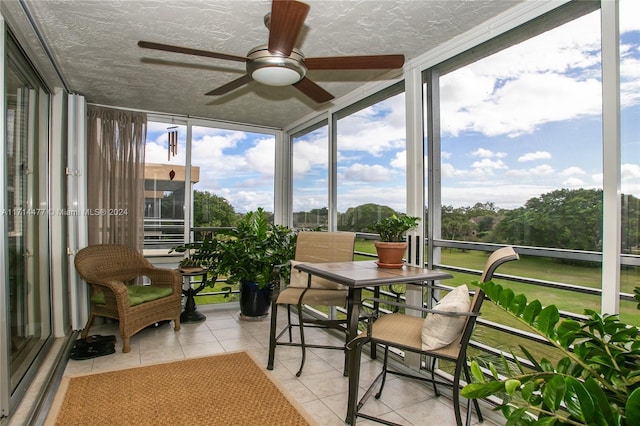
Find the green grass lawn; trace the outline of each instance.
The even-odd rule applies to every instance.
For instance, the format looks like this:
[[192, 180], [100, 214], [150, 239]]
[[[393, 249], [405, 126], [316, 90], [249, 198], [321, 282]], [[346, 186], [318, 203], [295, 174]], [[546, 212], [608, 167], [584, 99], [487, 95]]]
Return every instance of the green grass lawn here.
[[[601, 268], [563, 264], [548, 258], [521, 256], [520, 260], [501, 265], [498, 273], [599, 289], [601, 280]], [[494, 278], [494, 282], [512, 289], [516, 294], [524, 293], [529, 301], [537, 299], [544, 305], [555, 304], [560, 310], [582, 314], [586, 308], [600, 311], [600, 297], [565, 290], [548, 288]], [[523, 345], [539, 359], [543, 357], [553, 360], [560, 356], [551, 347], [514, 336], [480, 325], [475, 329], [473, 339], [504, 351], [522, 355], [519, 345]], [[476, 251], [464, 251], [457, 249], [442, 249], [442, 264], [479, 270], [483, 269], [489, 253]], [[482, 318], [512, 327], [527, 330], [509, 314], [487, 301], [482, 307]], [[636, 307], [636, 303], [622, 302], [620, 319], [634, 325], [640, 325], [640, 311]], [[622, 292], [633, 293], [633, 288], [638, 285], [638, 270], [633, 268], [621, 271]], [[443, 281], [444, 284], [456, 286], [470, 283], [479, 279], [478, 275], [453, 272], [454, 279]], [[197, 304], [230, 302], [238, 300], [238, 295], [234, 294], [227, 298], [220, 296], [198, 296], [196, 300]], [[374, 242], [370, 240], [356, 240], [355, 250], [359, 252], [375, 254]], [[219, 291], [227, 284], [218, 282], [213, 290], [208, 287], [202, 292]], [[487, 358], [487, 354], [482, 354], [476, 350], [472, 350], [473, 355]], [[370, 257], [356, 255], [355, 260], [373, 259]], [[326, 307], [318, 306], [317, 309], [326, 312]]]
[[[519, 261], [505, 263], [499, 267], [498, 273], [593, 288], [600, 288], [601, 282], [601, 268], [563, 264], [555, 260], [548, 258], [521, 256]], [[524, 293], [528, 300], [539, 299], [543, 305], [554, 304], [561, 310], [579, 314], [583, 314], [585, 309], [600, 310], [600, 297], [559, 289], [546, 288], [528, 284], [495, 279], [494, 282], [510, 288], [517, 294]], [[479, 270], [483, 269], [489, 254], [481, 251], [464, 251], [457, 249], [443, 249], [441, 256], [442, 264]], [[621, 291], [629, 293], [633, 293], [634, 286], [640, 286], [637, 268], [621, 270]], [[620, 316], [622, 320], [635, 325], [640, 325], [640, 310], [636, 309], [636, 303], [622, 302]], [[468, 284], [479, 279], [478, 275], [453, 272], [454, 278], [443, 282], [448, 285]], [[374, 243], [370, 240], [356, 240], [356, 251], [375, 253]]]
[[[589, 267], [563, 264], [548, 258], [521, 256], [520, 260], [506, 263], [499, 268], [499, 273], [594, 288], [599, 288], [601, 280], [601, 269], [597, 267]], [[528, 300], [539, 299], [544, 305], [555, 304], [560, 310], [582, 314], [586, 308], [600, 311], [600, 297], [565, 290], [540, 287], [534, 285], [507, 281], [496, 279], [495, 282], [512, 289], [516, 294], [524, 293]], [[442, 264], [473, 269], [482, 270], [487, 259], [489, 253], [477, 251], [464, 251], [457, 249], [442, 249]], [[622, 292], [633, 293], [633, 288], [638, 285], [638, 272], [637, 267], [620, 271]], [[621, 302], [621, 320], [636, 325], [640, 325], [640, 310], [636, 309], [636, 304], [631, 302]], [[458, 285], [471, 282], [479, 279], [478, 275], [453, 272], [454, 278], [445, 282], [449, 285]], [[198, 296], [197, 300], [198, 304], [229, 302], [237, 300], [237, 295], [232, 295], [227, 298], [220, 296]], [[374, 241], [357, 239], [354, 250], [361, 252], [375, 254]], [[208, 287], [202, 292], [221, 291], [226, 283], [217, 283], [213, 289]], [[356, 255], [355, 260], [364, 260], [368, 257]]]

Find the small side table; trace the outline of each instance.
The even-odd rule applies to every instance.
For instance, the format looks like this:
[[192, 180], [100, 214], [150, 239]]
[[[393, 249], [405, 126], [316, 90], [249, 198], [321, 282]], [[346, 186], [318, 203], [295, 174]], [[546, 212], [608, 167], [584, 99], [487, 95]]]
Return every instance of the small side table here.
[[188, 278], [198, 276], [202, 277], [200, 284], [195, 288], [193, 288], [190, 281], [187, 291], [183, 286], [182, 294], [186, 296], [185, 308], [184, 309], [180, 316], [180, 323], [194, 323], [206, 320], [206, 316], [198, 311], [196, 305], [194, 296], [205, 288], [208, 271], [208, 268], [192, 267], [184, 267], [177, 270], [182, 274], [183, 278]]

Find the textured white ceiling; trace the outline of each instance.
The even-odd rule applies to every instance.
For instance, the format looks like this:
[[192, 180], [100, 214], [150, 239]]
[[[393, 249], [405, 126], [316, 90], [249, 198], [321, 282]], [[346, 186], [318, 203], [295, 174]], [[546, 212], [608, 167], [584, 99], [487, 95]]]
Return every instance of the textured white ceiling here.
[[[245, 72], [243, 63], [142, 49], [137, 46], [138, 39], [242, 56], [254, 47], [268, 42], [268, 31], [263, 22], [264, 15], [271, 9], [271, 1], [215, 0], [24, 0], [70, 90], [83, 95], [92, 103], [270, 126], [282, 127], [317, 110], [325, 109], [327, 104], [317, 105], [292, 87], [269, 87], [253, 82], [221, 97], [204, 96], [206, 92], [242, 76]], [[519, 0], [492, 0], [402, 1], [398, 0], [330, 1], [309, 0], [310, 11], [297, 45], [307, 57], [404, 53], [407, 62], [517, 4]], [[387, 71], [350, 71], [310, 71], [306, 76], [337, 97], [347, 94], [364, 83], [381, 78]], [[4, 0], [3, 13], [17, 15], [22, 13], [16, 0]], [[10, 21], [24, 26], [26, 20], [15, 18]]]

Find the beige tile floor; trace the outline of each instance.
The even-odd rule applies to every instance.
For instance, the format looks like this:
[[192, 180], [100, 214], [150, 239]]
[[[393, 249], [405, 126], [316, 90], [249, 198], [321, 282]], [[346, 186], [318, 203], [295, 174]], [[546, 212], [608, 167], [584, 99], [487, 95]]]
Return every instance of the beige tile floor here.
[[[222, 309], [211, 306], [202, 306], [198, 309], [207, 316], [206, 322], [191, 324], [183, 324], [180, 332], [174, 332], [171, 325], [144, 330], [131, 338], [131, 350], [128, 354], [121, 353], [121, 342], [119, 335], [115, 354], [82, 361], [69, 360], [64, 374], [69, 375], [110, 370], [241, 350], [249, 351], [265, 368], [268, 354], [269, 321], [246, 321], [239, 318], [237, 308]], [[265, 370], [323, 426], [344, 425], [347, 402], [348, 379], [342, 375], [343, 353], [335, 350], [309, 349], [303, 373], [299, 379], [295, 377], [300, 359], [300, 348], [279, 346], [276, 351], [276, 362], [273, 371]], [[370, 399], [365, 406], [368, 413], [406, 425], [454, 425], [455, 421], [451, 401], [444, 396], [435, 398], [432, 390], [424, 385], [395, 376], [389, 377], [381, 400]], [[379, 362], [371, 360], [364, 354], [360, 385], [366, 386], [379, 371]], [[317, 329], [305, 334], [309, 341], [338, 343], [340, 339]], [[90, 334], [118, 335], [116, 323], [91, 327]], [[359, 419], [357, 425], [378, 424]], [[285, 315], [279, 315], [279, 320], [284, 319]], [[485, 421], [485, 425], [494, 423]]]

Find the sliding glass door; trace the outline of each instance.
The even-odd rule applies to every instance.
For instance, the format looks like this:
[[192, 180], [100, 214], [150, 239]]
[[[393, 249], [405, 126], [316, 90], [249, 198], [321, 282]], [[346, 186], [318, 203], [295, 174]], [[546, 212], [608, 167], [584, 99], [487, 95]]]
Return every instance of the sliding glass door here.
[[[1, 178], [4, 182], [3, 207], [4, 244], [7, 249], [4, 260], [6, 267], [1, 303], [3, 316], [1, 323], [7, 326], [0, 334], [1, 350], [9, 353], [0, 357], [3, 361], [2, 372], [8, 371], [8, 389], [3, 389], [3, 405], [7, 403], [5, 395], [10, 395], [11, 408], [20, 397], [38, 365], [45, 344], [51, 336], [51, 319], [49, 267], [49, 215], [47, 199], [48, 173], [48, 131], [49, 97], [13, 42], [9, 37], [4, 69], [6, 109], [5, 121], [4, 172]], [[7, 386], [7, 382], [3, 380], [1, 386]]]

